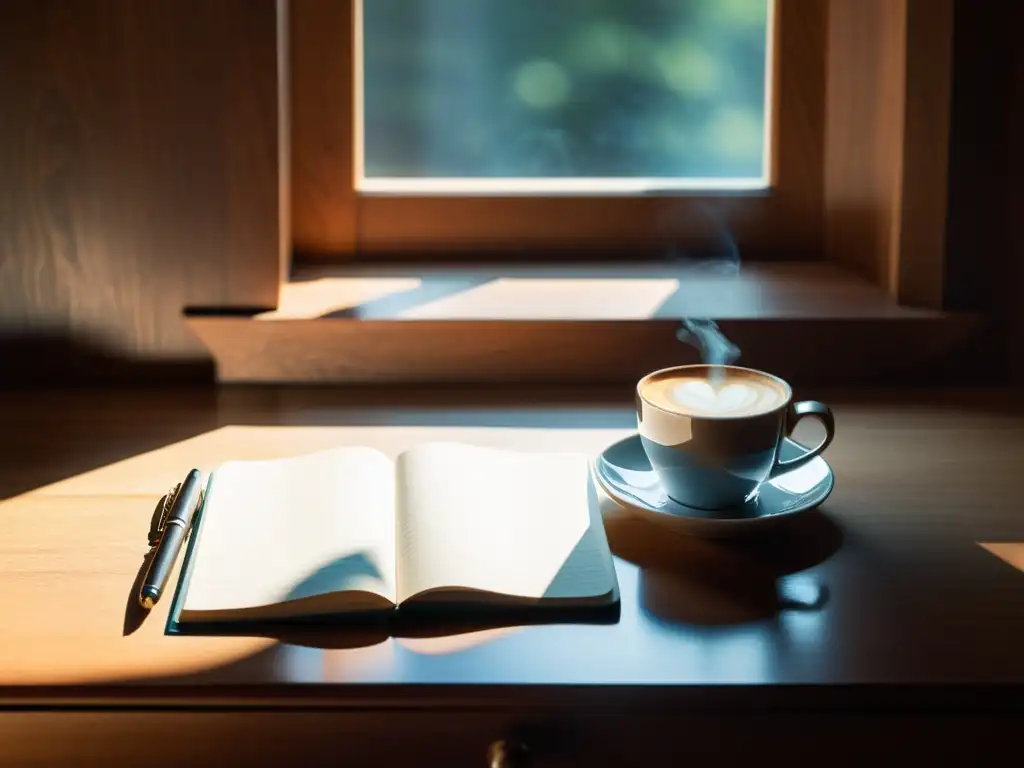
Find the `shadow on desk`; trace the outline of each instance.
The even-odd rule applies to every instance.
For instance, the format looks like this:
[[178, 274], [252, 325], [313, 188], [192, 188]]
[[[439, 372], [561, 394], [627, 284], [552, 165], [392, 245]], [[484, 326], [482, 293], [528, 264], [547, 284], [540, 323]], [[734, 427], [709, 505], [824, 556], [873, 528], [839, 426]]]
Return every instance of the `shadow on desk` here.
[[445, 609], [408, 606], [390, 614], [349, 614], [345, 616], [324, 616], [274, 623], [264, 621], [247, 623], [238, 621], [221, 625], [210, 623], [182, 633], [203, 636], [237, 636], [266, 638], [287, 645], [328, 650], [364, 648], [381, 643], [390, 638], [417, 640], [452, 638], [481, 633], [499, 633], [529, 626], [564, 624], [616, 624], [620, 615], [620, 604], [616, 605], [558, 611], [547, 607], [485, 610], [479, 607]]
[[[785, 611], [819, 611], [829, 600], [828, 586], [818, 585], [808, 593], [791, 596], [780, 582], [786, 576], [813, 567], [833, 555], [842, 545], [842, 530], [822, 512], [810, 514], [765, 535], [754, 538], [715, 541], [667, 532], [650, 522], [619, 510], [605, 514], [605, 527], [613, 553], [639, 567], [639, 607], [656, 621], [689, 626], [730, 626], [770, 619]], [[396, 613], [314, 617], [271, 624], [265, 621], [202, 625], [182, 634], [258, 637], [274, 640], [279, 644], [320, 649], [353, 649], [374, 646], [390, 638], [439, 639], [549, 624], [615, 624], [620, 618], [621, 604], [556, 612], [547, 607], [481, 612], [479, 605], [469, 613], [466, 609], [406, 606]], [[135, 631], [148, 614], [138, 606], [137, 594], [149, 560], [146, 556], [128, 596], [125, 618], [125, 635]]]
[[[246, 625], [241, 623], [220, 627], [210, 625], [190, 635], [209, 637], [244, 636], [271, 639], [271, 644], [251, 655], [222, 665], [168, 677], [156, 676], [134, 681], [133, 685], [153, 686], [202, 684], [235, 685], [270, 680], [294, 682], [290, 668], [296, 659], [314, 660], [314, 677], [318, 682], [331, 678], [328, 668], [332, 663], [355, 669], [362, 665], [372, 669], [384, 659], [391, 659], [396, 646], [419, 656], [443, 656], [460, 653], [513, 635], [530, 626], [575, 625], [610, 625], [619, 622], [620, 605], [585, 611], [575, 610], [560, 614], [548, 608], [532, 613], [526, 609], [512, 613], [506, 610], [491, 616], [475, 611], [473, 617], [456, 615], [438, 616], [374, 617], [316, 618], [273, 625], [265, 623]], [[354, 654], [332, 657], [330, 651], [345, 651]]]
[[842, 543], [842, 531], [821, 511], [806, 515], [787, 526], [758, 537], [730, 540], [711, 540], [667, 532], [656, 524], [623, 511], [616, 511], [604, 517], [608, 538], [614, 554], [641, 567], [639, 600], [642, 609], [655, 619], [666, 623], [705, 626], [727, 626], [770, 619], [784, 611], [817, 611], [824, 607], [829, 597], [828, 587], [819, 584], [811, 594], [790, 595], [779, 585], [783, 577], [816, 566], [838, 551]]
[[0, 332], [0, 360], [4, 361], [0, 390], [5, 401], [0, 417], [0, 500], [10, 498], [195, 437], [217, 427], [217, 392], [213, 389], [214, 369], [212, 359], [142, 359], [107, 347], [101, 340], [87, 336], [58, 333]]
[[[393, 611], [314, 615], [280, 621], [249, 619], [176, 626], [172, 634], [204, 636], [239, 636], [272, 639], [282, 644], [327, 650], [363, 648], [381, 643], [389, 638], [438, 639], [507, 630], [528, 626], [559, 624], [614, 624], [620, 619], [621, 603], [617, 600], [609, 604], [554, 608], [541, 602], [519, 606], [474, 604], [470, 605], [406, 604]], [[299, 600], [332, 591], [342, 591], [353, 588], [353, 581], [363, 577], [382, 578], [376, 566], [364, 553], [359, 552], [342, 557], [316, 570], [294, 587], [287, 596], [287, 600]], [[144, 558], [126, 601], [124, 635], [133, 634], [150, 614], [139, 605], [138, 596], [155, 549], [151, 549]], [[150, 539], [154, 540], [165, 497], [156, 504], [150, 527]]]

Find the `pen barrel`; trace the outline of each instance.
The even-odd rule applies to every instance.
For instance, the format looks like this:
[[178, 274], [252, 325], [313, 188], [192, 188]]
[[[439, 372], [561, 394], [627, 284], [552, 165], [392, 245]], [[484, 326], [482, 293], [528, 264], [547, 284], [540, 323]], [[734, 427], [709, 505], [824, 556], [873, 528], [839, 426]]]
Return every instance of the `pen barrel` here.
[[146, 598], [155, 603], [168, 581], [177, 559], [177, 554], [186, 535], [184, 528], [179, 525], [168, 525], [150, 563], [139, 594], [140, 602], [144, 603]]
[[192, 469], [175, 495], [172, 505], [162, 527], [162, 534], [154, 552], [138, 595], [139, 603], [146, 609], [151, 608], [160, 597], [166, 586], [191, 523], [202, 496], [201, 474], [198, 470]]
[[187, 476], [175, 498], [168, 517], [168, 523], [172, 520], [180, 520], [185, 523], [187, 527], [191, 520], [192, 514], [198, 505], [202, 489], [201, 485], [202, 475], [198, 470], [191, 470]]

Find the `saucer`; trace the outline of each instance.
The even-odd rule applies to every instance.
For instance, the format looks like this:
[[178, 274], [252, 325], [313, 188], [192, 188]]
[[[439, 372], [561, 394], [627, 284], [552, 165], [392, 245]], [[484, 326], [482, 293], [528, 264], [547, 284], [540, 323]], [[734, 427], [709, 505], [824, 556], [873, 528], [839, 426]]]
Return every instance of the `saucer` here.
[[[745, 503], [727, 509], [710, 511], [687, 506], [668, 497], [643, 449], [639, 435], [633, 435], [610, 446], [597, 458], [594, 468], [597, 481], [615, 502], [657, 523], [681, 532], [708, 538], [721, 538], [757, 532], [810, 511], [826, 500], [834, 486], [834, 475], [828, 463], [819, 456], [798, 469], [781, 475], [761, 485], [755, 497]], [[781, 459], [786, 460], [798, 457], [808, 449], [786, 437], [780, 449]]]

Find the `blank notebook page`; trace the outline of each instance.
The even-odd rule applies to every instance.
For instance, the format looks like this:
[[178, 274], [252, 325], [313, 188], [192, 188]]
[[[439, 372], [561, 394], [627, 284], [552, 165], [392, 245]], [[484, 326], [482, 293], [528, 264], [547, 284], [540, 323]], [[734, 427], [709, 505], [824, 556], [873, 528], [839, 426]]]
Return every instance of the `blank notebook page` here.
[[[589, 467], [585, 457], [568, 454], [524, 454], [458, 444], [428, 444], [410, 450], [399, 459], [399, 599], [433, 588], [463, 587], [529, 598], [545, 596], [591, 524]], [[570, 583], [559, 583], [562, 594], [592, 595], [605, 591], [609, 578], [605, 569], [576, 569]]]
[[394, 467], [384, 455], [366, 448], [343, 448], [285, 460], [229, 463], [215, 471], [207, 500], [183, 609], [199, 611], [251, 608], [343, 589], [366, 590], [395, 601], [394, 520]]

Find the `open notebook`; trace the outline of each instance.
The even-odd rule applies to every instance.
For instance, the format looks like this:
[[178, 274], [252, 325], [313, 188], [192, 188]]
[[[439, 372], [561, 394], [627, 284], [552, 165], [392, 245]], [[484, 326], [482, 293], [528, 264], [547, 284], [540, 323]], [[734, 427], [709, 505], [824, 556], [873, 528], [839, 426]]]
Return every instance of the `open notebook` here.
[[614, 606], [618, 601], [617, 582], [586, 457], [577, 455], [519, 453], [459, 444], [436, 443], [417, 446], [393, 461], [371, 448], [345, 447], [289, 459], [229, 462], [211, 473], [203, 505], [192, 534], [168, 625], [170, 633], [213, 624], [288, 620], [390, 611], [405, 605], [465, 608], [467, 614], [515, 609]]

